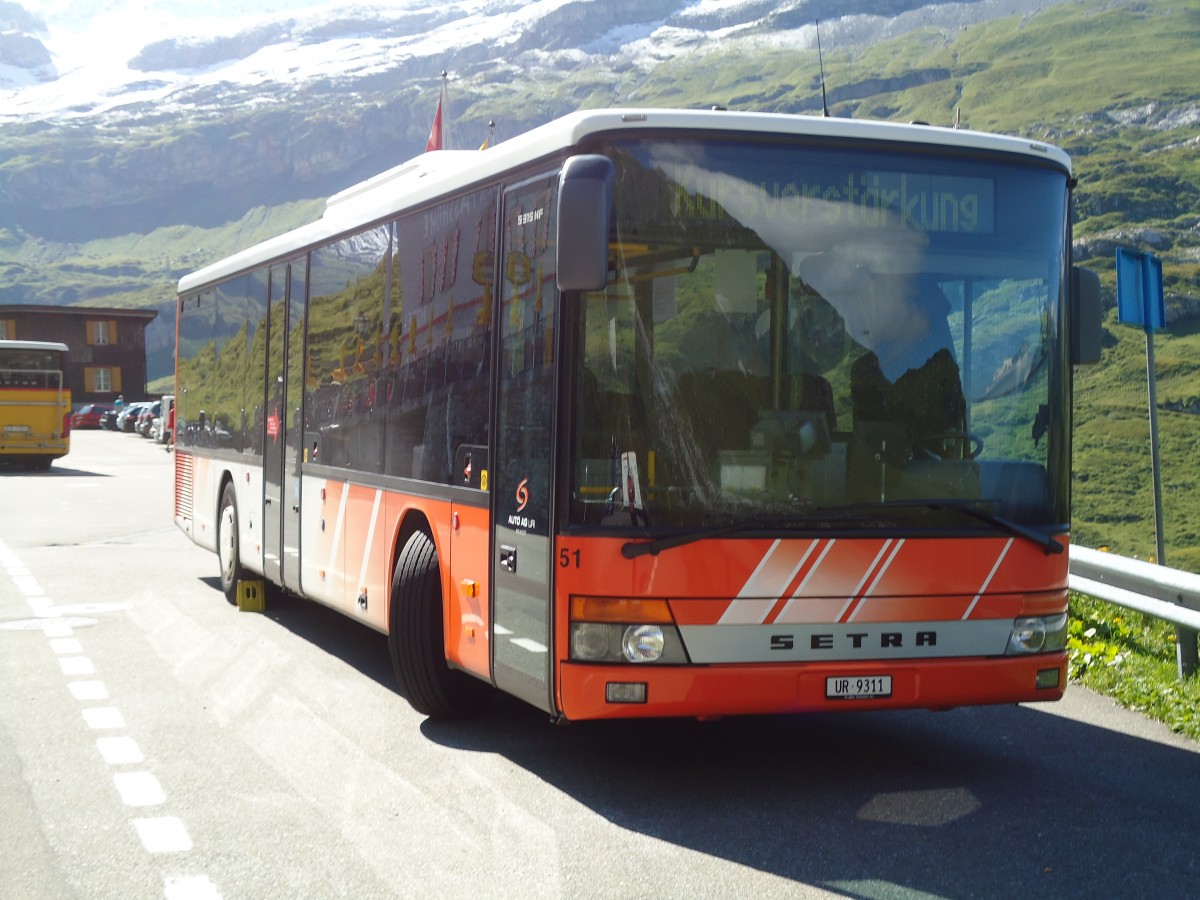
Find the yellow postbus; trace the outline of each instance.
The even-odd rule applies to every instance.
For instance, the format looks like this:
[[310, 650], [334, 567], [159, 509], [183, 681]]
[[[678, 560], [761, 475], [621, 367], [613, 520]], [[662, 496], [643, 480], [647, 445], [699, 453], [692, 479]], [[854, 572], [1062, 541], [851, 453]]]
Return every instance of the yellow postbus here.
[[72, 408], [70, 390], [65, 383], [64, 373], [69, 350], [66, 344], [52, 342], [0, 340], [0, 463], [24, 466], [33, 469], [48, 469], [53, 460], [68, 454], [70, 444], [69, 421]]

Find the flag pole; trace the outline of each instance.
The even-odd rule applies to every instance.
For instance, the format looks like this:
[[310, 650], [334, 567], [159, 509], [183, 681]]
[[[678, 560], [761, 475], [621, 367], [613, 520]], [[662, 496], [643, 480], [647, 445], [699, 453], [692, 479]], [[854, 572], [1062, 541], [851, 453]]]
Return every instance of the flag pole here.
[[448, 71], [442, 70], [441, 75], [442, 81], [440, 101], [439, 102], [443, 110], [443, 138], [442, 149], [450, 149], [450, 134], [448, 110]]
[[448, 74], [444, 69], [441, 74], [442, 82], [434, 118], [424, 152], [435, 150], [449, 149], [447, 118], [445, 109], [447, 96], [447, 84]]

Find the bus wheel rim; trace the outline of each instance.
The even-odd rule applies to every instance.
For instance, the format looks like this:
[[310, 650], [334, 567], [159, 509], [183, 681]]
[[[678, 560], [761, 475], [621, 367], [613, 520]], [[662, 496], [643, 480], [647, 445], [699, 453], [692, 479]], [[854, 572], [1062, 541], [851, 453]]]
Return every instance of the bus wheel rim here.
[[233, 539], [233, 508], [231, 504], [222, 510], [220, 521], [218, 541], [218, 549], [223, 577], [227, 580], [232, 576], [234, 566]]

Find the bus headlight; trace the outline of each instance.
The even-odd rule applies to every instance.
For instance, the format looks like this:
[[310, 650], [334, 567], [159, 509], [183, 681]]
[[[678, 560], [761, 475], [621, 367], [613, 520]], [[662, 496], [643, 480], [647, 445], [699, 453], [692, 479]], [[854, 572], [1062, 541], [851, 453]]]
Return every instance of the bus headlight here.
[[625, 657], [629, 662], [655, 662], [662, 658], [666, 642], [662, 626], [644, 624], [627, 626], [624, 631], [622, 643], [622, 650]]
[[688, 661], [680, 636], [666, 601], [574, 597], [571, 602], [570, 641], [570, 657], [571, 661], [646, 664], [684, 664]]
[[612, 626], [606, 623], [587, 623], [571, 623], [571, 659], [583, 661], [610, 661], [616, 653], [618, 647], [614, 645], [614, 637], [618, 637]]
[[1006, 652], [1009, 655], [1053, 652], [1062, 650], [1066, 646], [1067, 628], [1067, 615], [1063, 613], [1055, 616], [1019, 618], [1014, 621]]

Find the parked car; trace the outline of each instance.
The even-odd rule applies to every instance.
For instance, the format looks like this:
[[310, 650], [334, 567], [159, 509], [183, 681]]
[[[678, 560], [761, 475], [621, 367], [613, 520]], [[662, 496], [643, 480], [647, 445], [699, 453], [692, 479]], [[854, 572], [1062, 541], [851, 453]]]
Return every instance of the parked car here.
[[130, 433], [134, 432], [138, 416], [144, 407], [148, 405], [148, 401], [136, 401], [138, 402], [127, 403], [121, 413], [117, 416], [116, 423], [116, 430]]
[[138, 414], [134, 430], [143, 437], [149, 437], [151, 425], [154, 418], [159, 415], [161, 405], [160, 401], [154, 401], [142, 409]]
[[99, 427], [110, 430], [116, 430], [116, 420], [118, 416], [123, 409], [119, 409], [114, 406], [104, 412], [101, 416], [99, 423]]
[[100, 427], [103, 415], [107, 412], [111, 411], [115, 408], [109, 404], [92, 403], [85, 405], [71, 415], [70, 424], [72, 429], [92, 429]]

